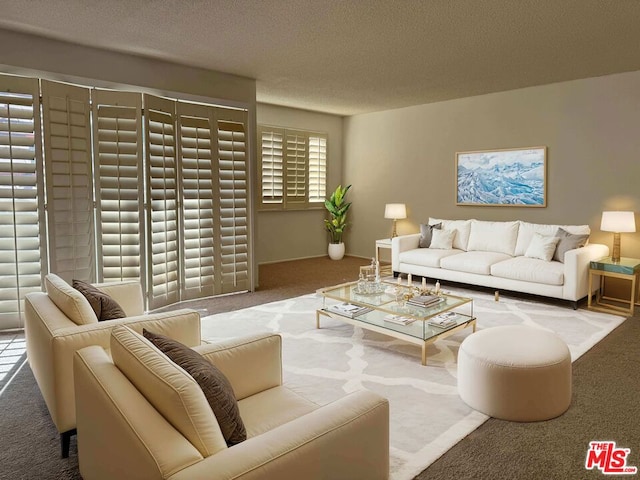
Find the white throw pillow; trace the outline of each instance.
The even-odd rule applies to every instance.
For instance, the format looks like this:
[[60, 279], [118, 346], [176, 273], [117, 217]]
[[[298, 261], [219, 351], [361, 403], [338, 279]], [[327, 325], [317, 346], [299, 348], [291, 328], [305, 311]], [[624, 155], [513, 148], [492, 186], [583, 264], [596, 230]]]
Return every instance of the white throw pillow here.
[[557, 245], [560, 239], [558, 237], [550, 236], [544, 236], [536, 232], [533, 236], [525, 253], [525, 257], [541, 259], [547, 262], [551, 260], [555, 251]]
[[429, 248], [434, 249], [441, 249], [448, 250], [452, 249], [453, 240], [456, 232], [449, 230], [442, 230], [432, 229], [432, 238], [431, 243]]
[[470, 228], [472, 220], [447, 220], [430, 217], [428, 223], [430, 225], [441, 223], [443, 229], [454, 231], [454, 237], [452, 247], [456, 249], [467, 251], [467, 247], [469, 239]]

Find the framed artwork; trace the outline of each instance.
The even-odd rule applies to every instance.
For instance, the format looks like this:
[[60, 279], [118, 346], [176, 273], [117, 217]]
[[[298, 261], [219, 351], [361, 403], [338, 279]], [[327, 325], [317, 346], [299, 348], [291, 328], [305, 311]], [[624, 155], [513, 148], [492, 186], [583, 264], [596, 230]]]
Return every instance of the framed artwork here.
[[456, 205], [485, 206], [503, 206], [546, 207], [546, 146], [538, 147], [465, 152], [456, 152]]

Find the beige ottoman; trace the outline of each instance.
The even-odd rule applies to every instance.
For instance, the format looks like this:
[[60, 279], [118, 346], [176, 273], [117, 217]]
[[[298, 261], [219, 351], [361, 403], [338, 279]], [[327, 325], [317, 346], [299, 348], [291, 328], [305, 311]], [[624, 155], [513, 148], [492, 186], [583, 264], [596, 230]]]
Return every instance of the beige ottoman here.
[[545, 420], [559, 416], [567, 410], [571, 401], [571, 357], [567, 345], [554, 333], [527, 326], [513, 325], [485, 329], [468, 336], [461, 344], [458, 355], [458, 391], [463, 401], [476, 410], [496, 418], [521, 422]]

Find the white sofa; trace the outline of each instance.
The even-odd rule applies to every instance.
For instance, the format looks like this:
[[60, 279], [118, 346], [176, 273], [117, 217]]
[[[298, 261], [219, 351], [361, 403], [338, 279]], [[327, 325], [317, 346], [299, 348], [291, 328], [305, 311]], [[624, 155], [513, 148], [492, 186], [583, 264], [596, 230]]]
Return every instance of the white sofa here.
[[535, 224], [521, 221], [495, 222], [475, 220], [448, 220], [429, 218], [428, 226], [440, 224], [442, 230], [455, 232], [451, 248], [419, 248], [421, 233], [394, 237], [392, 241], [392, 266], [394, 273], [410, 274], [440, 280], [456, 282], [567, 300], [577, 309], [577, 301], [585, 297], [588, 290], [588, 270], [590, 261], [609, 255], [609, 249], [606, 245], [588, 243], [583, 247], [565, 251], [562, 261], [556, 260], [546, 261], [539, 258], [532, 258], [529, 248], [533, 239], [554, 237], [559, 227], [574, 235], [589, 235], [589, 225], [557, 225]]

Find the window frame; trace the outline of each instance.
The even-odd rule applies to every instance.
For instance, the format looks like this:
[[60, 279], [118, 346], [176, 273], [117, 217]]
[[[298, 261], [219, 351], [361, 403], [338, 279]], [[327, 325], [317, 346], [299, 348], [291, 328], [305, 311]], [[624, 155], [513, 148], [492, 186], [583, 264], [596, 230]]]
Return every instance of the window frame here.
[[[329, 142], [328, 133], [324, 132], [263, 124], [259, 124], [257, 129], [258, 197], [258, 211], [293, 211], [320, 210], [324, 209], [324, 201], [326, 197], [327, 181], [327, 172], [329, 164], [328, 153]], [[312, 176], [311, 163], [311, 138], [319, 138], [321, 144], [324, 139], [324, 159], [320, 155], [318, 160], [320, 164], [318, 169], [324, 171], [324, 177], [323, 182], [316, 182], [314, 190], [325, 194], [314, 201], [310, 201], [310, 195], [312, 178], [317, 180], [318, 176], [316, 171]], [[295, 170], [293, 156], [289, 154], [293, 149], [293, 141], [298, 145], [304, 145], [304, 201], [298, 198], [289, 190], [296, 190], [300, 187], [291, 176], [291, 172]], [[263, 171], [263, 157], [268, 144], [273, 152], [278, 150], [274, 140], [265, 142], [265, 135], [281, 135], [281, 154], [279, 164], [271, 157], [271, 185], [265, 185], [265, 175]], [[277, 191], [279, 185], [282, 198], [270, 201], [265, 201], [263, 188], [266, 188], [272, 192]], [[281, 171], [281, 181], [274, 180], [273, 171]], [[301, 138], [304, 143], [299, 143]]]

